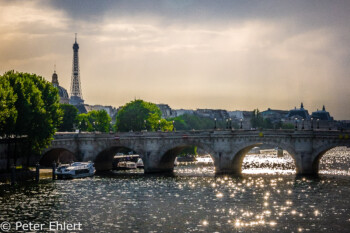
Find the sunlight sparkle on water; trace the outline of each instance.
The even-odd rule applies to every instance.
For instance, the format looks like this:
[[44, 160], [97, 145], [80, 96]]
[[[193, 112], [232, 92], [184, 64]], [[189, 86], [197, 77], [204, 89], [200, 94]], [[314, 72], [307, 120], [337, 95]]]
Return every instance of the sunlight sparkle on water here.
[[223, 194], [221, 193], [217, 193], [216, 196], [218, 198], [222, 198], [223, 196]]

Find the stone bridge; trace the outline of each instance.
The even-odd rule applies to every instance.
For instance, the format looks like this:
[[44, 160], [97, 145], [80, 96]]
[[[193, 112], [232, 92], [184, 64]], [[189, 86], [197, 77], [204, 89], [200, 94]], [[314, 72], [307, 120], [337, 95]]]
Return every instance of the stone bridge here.
[[227, 173], [240, 174], [244, 157], [251, 148], [264, 144], [282, 148], [287, 151], [294, 158], [297, 174], [317, 174], [318, 172], [320, 158], [329, 150], [338, 146], [345, 146], [350, 147], [349, 132], [332, 131], [310, 130], [295, 131], [293, 130], [268, 130], [264, 131], [248, 130], [213, 130], [209, 131], [188, 131], [166, 132], [139, 132], [117, 133], [57, 133], [54, 138], [50, 147], [43, 151], [42, 156], [46, 156], [51, 153], [71, 152], [78, 161], [94, 161], [97, 170], [111, 170], [113, 157], [120, 149], [124, 148], [131, 150], [140, 155], [144, 162], [145, 168], [145, 173], [169, 172], [173, 171], [175, 158], [180, 151], [189, 146], [196, 146], [211, 155], [214, 161], [214, 165], [217, 173]]

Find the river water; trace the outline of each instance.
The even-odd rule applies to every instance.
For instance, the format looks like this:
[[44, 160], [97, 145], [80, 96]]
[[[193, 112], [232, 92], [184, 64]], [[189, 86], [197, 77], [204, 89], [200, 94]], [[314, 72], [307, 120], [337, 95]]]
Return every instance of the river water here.
[[39, 185], [30, 184], [12, 189], [4, 185], [0, 186], [0, 222], [9, 221], [13, 231], [15, 222], [45, 224], [44, 232], [50, 221], [73, 223], [81, 223], [82, 232], [350, 232], [350, 148], [336, 148], [325, 155], [321, 162], [321, 169], [319, 177], [296, 177], [292, 157], [286, 156], [282, 159], [272, 154], [248, 155], [244, 161], [244, 168], [242, 176], [215, 176], [213, 167], [201, 167], [193, 165], [181, 165], [176, 168], [173, 176], [158, 176], [144, 175], [142, 170], [130, 172], [121, 172], [111, 175], [100, 175], [90, 178], [72, 180], [42, 181]]

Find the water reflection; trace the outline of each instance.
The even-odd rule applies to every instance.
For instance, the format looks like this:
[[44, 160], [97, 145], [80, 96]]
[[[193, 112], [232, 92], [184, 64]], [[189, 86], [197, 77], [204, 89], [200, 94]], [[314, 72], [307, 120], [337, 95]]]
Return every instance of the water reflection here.
[[[6, 220], [12, 222], [20, 220], [47, 223], [51, 220], [75, 222], [82, 222], [84, 232], [207, 232], [297, 232], [301, 231], [312, 232], [326, 232], [333, 231], [344, 232], [350, 228], [350, 176], [336, 176], [323, 173], [318, 178], [298, 177], [293, 174], [279, 173], [263, 174], [244, 172], [241, 177], [229, 176], [215, 176], [213, 167], [197, 167], [193, 165], [179, 165], [175, 170], [175, 176], [153, 176], [143, 175], [141, 170], [120, 173], [116, 176], [97, 176], [91, 178], [72, 180], [60, 180], [53, 182], [43, 182], [39, 185], [30, 185], [12, 190], [8, 188], [0, 189], [0, 221]], [[338, 167], [338, 171], [348, 171], [350, 163], [341, 165], [334, 162], [339, 160], [331, 156], [326, 158], [326, 164]], [[348, 161], [350, 153], [346, 152], [341, 161]], [[261, 161], [266, 164], [266, 158], [261, 156]], [[248, 171], [256, 168], [249, 167]]]
[[326, 152], [321, 159], [320, 164], [320, 174], [345, 175], [350, 177], [350, 148], [344, 147], [336, 147]]

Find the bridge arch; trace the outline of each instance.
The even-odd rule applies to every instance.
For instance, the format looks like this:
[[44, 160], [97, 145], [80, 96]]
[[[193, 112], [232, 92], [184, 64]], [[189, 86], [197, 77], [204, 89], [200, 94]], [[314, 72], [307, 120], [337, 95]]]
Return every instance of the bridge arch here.
[[320, 162], [323, 156], [329, 151], [337, 147], [350, 147], [349, 143], [333, 142], [321, 146], [315, 150], [314, 151], [311, 157], [312, 159], [312, 168], [311, 168], [314, 174], [318, 174], [320, 166]]
[[52, 148], [45, 150], [42, 154], [40, 158], [39, 163], [42, 166], [51, 166], [53, 162], [58, 163], [70, 163], [74, 161], [79, 161], [81, 158], [78, 157], [71, 149], [58, 147], [56, 148]]
[[153, 161], [148, 161], [147, 166], [146, 164], [145, 171], [148, 172], [173, 172], [175, 159], [180, 152], [185, 149], [189, 147], [195, 146], [209, 154], [212, 158], [215, 166], [216, 161], [215, 157], [215, 153], [211, 146], [207, 145], [207, 144], [196, 141], [186, 140], [186, 139], [179, 142], [167, 144], [162, 146], [158, 152], [158, 157], [157, 161], [151, 160]]
[[272, 140], [274, 141], [262, 139], [261, 140], [257, 140], [244, 142], [240, 142], [240, 143], [235, 145], [233, 151], [228, 155], [229, 159], [229, 160], [228, 164], [222, 165], [221, 163], [221, 167], [218, 172], [227, 173], [241, 174], [242, 170], [243, 161], [249, 151], [255, 147], [258, 147], [262, 145], [267, 145], [273, 147], [277, 147], [281, 148], [289, 153], [293, 159], [296, 168], [296, 162], [295, 153], [296, 155], [294, 148], [290, 143], [277, 140]]
[[94, 159], [93, 158], [96, 171], [107, 171], [112, 169], [113, 161], [114, 156], [118, 153], [122, 153], [127, 154], [125, 153], [133, 152], [134, 154], [138, 154], [142, 159], [143, 157], [143, 150], [132, 145], [124, 144], [111, 144], [113, 145], [109, 145], [99, 148]]

